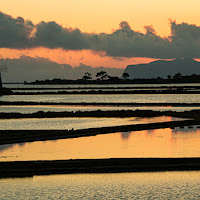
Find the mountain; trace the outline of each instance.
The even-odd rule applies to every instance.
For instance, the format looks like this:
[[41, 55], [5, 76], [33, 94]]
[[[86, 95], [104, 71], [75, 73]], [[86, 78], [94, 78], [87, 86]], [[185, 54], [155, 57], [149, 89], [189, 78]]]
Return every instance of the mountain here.
[[130, 79], [139, 78], [156, 78], [158, 77], [165, 78], [169, 75], [173, 76], [178, 73], [181, 73], [181, 75], [185, 75], [200, 74], [200, 62], [195, 61], [194, 59], [189, 58], [185, 58], [183, 59], [179, 58], [171, 61], [160, 60], [152, 62], [148, 64], [128, 65], [125, 70], [124, 73], [128, 73], [130, 77], [129, 76]]
[[8, 68], [8, 72], [2, 73], [2, 82], [19, 82], [41, 80], [58, 78], [63, 79], [81, 79], [83, 76], [85, 72], [87, 72], [91, 73], [93, 78], [96, 79], [96, 73], [100, 71], [105, 71], [111, 76], [116, 76], [121, 77], [124, 69], [110, 68], [101, 67], [93, 68], [90, 66], [86, 66], [88, 65], [81, 64], [77, 67], [73, 67], [67, 64], [59, 64], [51, 61], [51, 60], [44, 58], [37, 57], [37, 58], [30, 57], [26, 56], [22, 56], [18, 59], [6, 59], [5, 62], [6, 63]]

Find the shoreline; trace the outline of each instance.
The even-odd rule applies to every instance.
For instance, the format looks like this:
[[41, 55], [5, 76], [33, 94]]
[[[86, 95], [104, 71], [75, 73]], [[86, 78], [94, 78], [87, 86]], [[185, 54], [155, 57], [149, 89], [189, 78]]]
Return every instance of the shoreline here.
[[[115, 90], [130, 89], [165, 89], [179, 90], [190, 89], [200, 89], [200, 86], [173, 86], [168, 85], [164, 86], [165, 85], [159, 86], [148, 86], [148, 83], [143, 85], [147, 85], [147, 86], [127, 86], [120, 87], [117, 85], [116, 87], [108, 85], [107, 86], [97, 87], [93, 86], [89, 87], [85, 86], [67, 87], [20, 87], [9, 87], [10, 90], [94, 90], [111, 89]], [[44, 86], [42, 85], [32, 85], [35, 86]], [[56, 86], [54, 85], [47, 85], [50, 86]], [[157, 85], [159, 85], [158, 83]], [[45, 86], [47, 86], [46, 84]]]
[[0, 113], [0, 119], [24, 119], [39, 118], [37, 119], [46, 118], [65, 118], [80, 117], [84, 118], [95, 117], [109, 117], [125, 118], [134, 117], [149, 118], [153, 117], [166, 116], [179, 118], [183, 118], [176, 121], [170, 121], [153, 123], [135, 124], [124, 125], [118, 126], [98, 127], [98, 128], [75, 129], [67, 130], [69, 129], [53, 130], [49, 129], [43, 130], [0, 130], [0, 145], [9, 144], [29, 142], [38, 141], [52, 140], [83, 137], [95, 136], [99, 134], [106, 134], [119, 132], [136, 131], [149, 130], [156, 129], [169, 128], [173, 129], [176, 127], [180, 127], [196, 125], [200, 127], [200, 110], [192, 111], [177, 112], [173, 111], [162, 111], [142, 110], [130, 111], [132, 110], [112, 111], [98, 111], [89, 111], [65, 112], [39, 112], [30, 114], [14, 113]]
[[132, 90], [124, 91], [126, 90], [116, 91], [96, 91], [73, 91], [69, 92], [65, 91], [49, 92], [13, 92], [8, 95], [12, 95], [47, 95], [58, 95], [62, 94], [69, 95], [88, 95], [92, 94], [93, 95], [103, 94], [107, 95], [112, 94], [200, 94], [200, 91], [193, 91], [171, 90], [141, 90], [137, 89], [139, 90]]
[[4, 162], [0, 162], [0, 178], [30, 177], [37, 175], [44, 175], [63, 174], [100, 173], [112, 173], [135, 172], [150, 172], [173, 171], [194, 171], [200, 170], [200, 157], [196, 158], [119, 158], [97, 159], [86, 159], [64, 160], [40, 161], [22, 161]]
[[187, 111], [165, 111], [145, 110], [137, 110], [139, 109], [133, 110], [124, 109], [122, 110], [103, 110], [97, 109], [99, 110], [89, 111], [60, 111], [62, 112], [51, 111], [43, 112], [45, 111], [40, 111], [32, 113], [8, 112], [0, 112], [0, 119], [17, 119], [38, 118], [77, 118], [75, 117], [82, 118], [125, 118], [134, 117], [149, 118], [154, 117], [165, 116], [181, 118], [191, 118], [197, 120], [200, 118], [200, 109], [198, 109]]
[[152, 106], [158, 106], [156, 107], [163, 106], [176, 106], [187, 107], [185, 106], [191, 107], [200, 106], [200, 103], [134, 103], [128, 102], [130, 103], [110, 102], [109, 103], [103, 102], [98, 102], [100, 103], [94, 102], [57, 102], [42, 102], [24, 101], [0, 101], [0, 104], [1, 106], [6, 105], [61, 105], [78, 106], [118, 106], [116, 107], [123, 106], [133, 106], [137, 107], [142, 106], [140, 107], [145, 106], [143, 107], [147, 106], [151, 107]]
[[105, 134], [121, 132], [136, 131], [149, 130], [154, 129], [158, 129], [169, 128], [174, 129], [175, 127], [179, 127], [195, 125], [200, 125], [200, 121], [198, 120], [182, 120], [182, 121], [160, 122], [160, 123], [138, 124], [131, 125], [113, 126], [108, 127], [92, 128], [87, 129], [69, 130], [0, 130], [0, 145], [10, 144], [21, 143], [39, 141], [51, 140], [64, 139], [73, 138], [84, 137], [95, 136], [101, 134]]
[[97, 110], [95, 111], [79, 111], [73, 112], [73, 111], [53, 112], [50, 111], [46, 112], [40, 111], [33, 113], [22, 113], [16, 112], [6, 113], [0, 112], [0, 119], [12, 119], [33, 118], [67, 118], [72, 117], [91, 118], [95, 117], [102, 118], [120, 118], [137, 117], [141, 117], [145, 118], [163, 116], [176, 116], [184, 118], [192, 117], [192, 113], [194, 116], [195, 111], [191, 112], [183, 112], [163, 111], [142, 110], [121, 110], [107, 111]]

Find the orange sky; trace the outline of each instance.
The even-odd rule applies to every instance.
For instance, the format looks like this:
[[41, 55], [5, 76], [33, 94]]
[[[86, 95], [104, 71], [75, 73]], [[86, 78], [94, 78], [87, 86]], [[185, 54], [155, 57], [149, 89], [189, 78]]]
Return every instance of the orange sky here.
[[153, 25], [159, 35], [165, 36], [169, 35], [169, 18], [175, 20], [179, 23], [184, 22], [200, 25], [200, 16], [199, 12], [200, 0], [170, 0], [166, 1], [158, 0], [95, 0], [44, 0], [28, 0], [30, 1], [22, 0], [1, 0], [1, 11], [14, 17], [20, 16], [31, 20], [35, 23], [42, 21], [55, 21], [64, 26], [73, 27], [73, 28], [77, 27], [84, 32], [98, 32], [96, 33], [104, 32], [109, 33], [114, 29], [118, 29], [118, 24], [122, 21], [128, 21], [128, 22], [134, 30], [144, 31], [143, 27], [146, 25]]
[[[120, 22], [124, 20], [128, 22], [133, 29], [144, 32], [144, 25], [153, 25], [159, 35], [164, 36], [170, 35], [169, 18], [177, 21], [177, 23], [185, 22], [200, 25], [200, 14], [199, 12], [200, 0], [170, 0], [166, 1], [156, 0], [100, 0], [44, 0], [31, 0], [27, 1], [23, 0], [1, 0], [0, 12], [1, 11], [14, 17], [20, 16], [25, 19], [29, 19], [35, 23], [42, 21], [55, 21], [65, 27], [70, 27], [74, 28], [77, 27], [84, 32], [92, 32], [99, 33], [101, 32], [110, 33], [118, 28]], [[126, 59], [121, 61], [108, 57], [101, 57], [89, 51], [74, 51], [50, 50], [40, 48], [40, 49], [18, 51], [16, 50], [0, 49], [0, 53], [5, 57], [17, 57], [23, 54], [33, 56], [47, 57], [54, 61], [61, 63], [67, 63], [76, 66], [80, 63], [93, 66], [120, 67], [125, 67], [125, 65], [151, 61], [153, 59], [136, 58]]]
[[86, 65], [94, 67], [98, 67], [102, 66], [103, 67], [120, 68], [124, 68], [128, 65], [131, 64], [148, 63], [155, 60], [156, 59], [146, 58], [115, 58], [117, 59], [107, 56], [103, 56], [98, 53], [89, 50], [65, 51], [67, 50], [58, 49], [36, 48], [31, 50], [27, 49], [28, 50], [23, 50], [7, 49], [3, 48], [1, 49], [0, 50], [0, 54], [5, 58], [18, 58], [23, 55], [34, 57], [41, 57], [48, 58], [54, 62], [56, 62], [60, 64], [69, 64], [74, 67], [79, 66], [81, 62], [82, 63]]

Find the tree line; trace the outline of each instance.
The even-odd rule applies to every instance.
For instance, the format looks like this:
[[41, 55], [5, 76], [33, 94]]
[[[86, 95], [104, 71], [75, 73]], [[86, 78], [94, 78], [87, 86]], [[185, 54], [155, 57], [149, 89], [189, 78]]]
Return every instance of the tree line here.
[[25, 81], [24, 84], [161, 84], [180, 83], [200, 83], [200, 75], [195, 74], [191, 75], [188, 75], [184, 76], [179, 73], [175, 74], [174, 76], [168, 75], [167, 78], [161, 78], [161, 77], [145, 79], [147, 78], [140, 78], [130, 79], [128, 73], [123, 73], [121, 78], [120, 76], [120, 78], [116, 76], [109, 76], [106, 71], [101, 71], [97, 73], [96, 74], [96, 79], [93, 79], [91, 73], [87, 72], [85, 72], [85, 73], [81, 79], [73, 80], [56, 78], [52, 80], [45, 79], [47, 80], [37, 80], [33, 82], [29, 82], [31, 83]]
[[[101, 72], [97, 72], [96, 76], [97, 80], [106, 80], [115, 78], [116, 79], [121, 79], [118, 77], [113, 77], [108, 75], [106, 71], [99, 71]], [[86, 80], [92, 80], [92, 76], [91, 73], [87, 72], [85, 72], [84, 76], [83, 74], [82, 80], [88, 81]], [[129, 74], [127, 73], [123, 73], [122, 76], [123, 79], [125, 80], [129, 78]]]

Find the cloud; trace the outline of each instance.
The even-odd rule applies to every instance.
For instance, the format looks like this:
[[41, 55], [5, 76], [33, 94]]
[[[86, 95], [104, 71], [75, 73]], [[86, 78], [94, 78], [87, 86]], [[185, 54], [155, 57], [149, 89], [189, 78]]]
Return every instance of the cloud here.
[[12, 18], [11, 16], [4, 14], [0, 12], [0, 47], [15, 48], [23, 48], [30, 47], [31, 44], [29, 43], [31, 42], [29, 37], [31, 33], [33, 30], [34, 26], [32, 22], [27, 20], [26, 22], [22, 17]]
[[178, 54], [177, 57], [188, 57], [199, 58], [200, 56], [200, 27], [198, 26], [185, 23], [180, 24], [176, 24], [176, 22], [175, 21], [171, 21], [171, 35], [169, 38], [171, 42], [172, 47], [171, 48], [173, 54]]
[[150, 28], [148, 28], [149, 31], [145, 34], [132, 30], [128, 24], [126, 22], [126, 25], [120, 23], [120, 27], [116, 31], [111, 34], [99, 34], [97, 38], [99, 39], [96, 41], [92, 41], [93, 46], [94, 44], [93, 50], [100, 51], [105, 51], [109, 56], [118, 57], [148, 57], [159, 58], [164, 57], [162, 56], [166, 54], [166, 48], [168, 48], [169, 44], [169, 40], [166, 38], [162, 38], [158, 36], [151, 30], [151, 35], [150, 32]]
[[127, 22], [123, 21], [119, 24], [119, 28], [110, 34], [102, 33], [98, 34], [86, 33], [81, 32], [78, 28], [75, 29], [63, 27], [55, 22], [45, 22], [43, 21], [37, 24], [33, 24], [30, 20], [25, 20], [21, 17], [14, 18], [10, 16], [0, 12], [0, 48], [14, 48], [18, 49], [23, 48], [33, 48], [43, 46], [49, 48], [62, 48], [66, 50], [76, 50], [89, 49], [104, 55], [111, 56], [118, 59], [121, 58], [138, 57], [161, 58], [191, 57], [196, 58], [200, 58], [200, 26], [184, 23], [178, 24], [174, 21], [170, 20], [171, 35], [168, 37], [162, 37], [157, 34], [153, 26], [145, 26], [146, 33], [143, 33], [133, 30]]
[[33, 40], [34, 45], [39, 46], [44, 46], [50, 48], [62, 48], [66, 50], [89, 49], [89, 44], [87, 39], [87, 35], [83, 33], [78, 29], [74, 29], [74, 30], [66, 28], [64, 28], [56, 23], [57, 22], [45, 22], [43, 21], [36, 25], [36, 29], [35, 34]]

